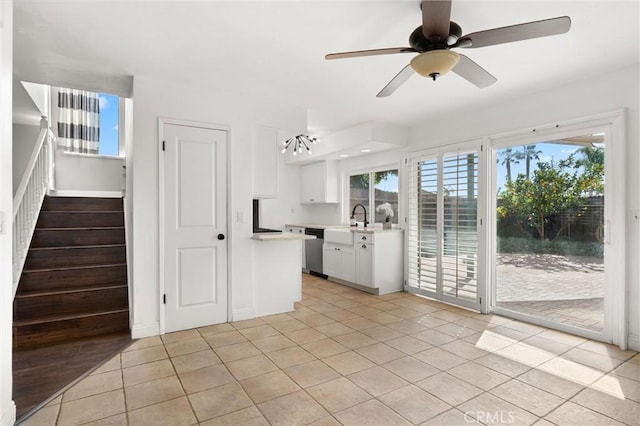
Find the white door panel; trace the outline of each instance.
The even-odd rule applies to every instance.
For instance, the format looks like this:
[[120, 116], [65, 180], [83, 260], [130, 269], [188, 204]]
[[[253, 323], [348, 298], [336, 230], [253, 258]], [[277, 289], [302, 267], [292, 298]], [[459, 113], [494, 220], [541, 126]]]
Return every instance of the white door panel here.
[[219, 323], [227, 322], [227, 247], [226, 182], [227, 132], [219, 130], [170, 124], [163, 124], [165, 150], [162, 154], [164, 163], [164, 284], [166, 297], [165, 314], [165, 331], [168, 332]]
[[186, 248], [177, 250], [178, 260], [178, 272], [175, 277], [179, 280], [176, 287], [180, 290], [178, 301], [179, 308], [210, 303], [216, 303], [217, 299], [214, 283], [216, 283], [216, 255], [217, 250], [214, 246], [205, 248]]

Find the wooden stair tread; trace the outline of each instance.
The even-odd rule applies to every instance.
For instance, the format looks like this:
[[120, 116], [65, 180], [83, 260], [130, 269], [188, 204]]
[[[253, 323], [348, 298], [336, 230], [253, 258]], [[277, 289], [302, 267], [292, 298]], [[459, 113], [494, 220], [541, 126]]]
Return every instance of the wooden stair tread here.
[[30, 248], [30, 251], [38, 251], [57, 250], [80, 249], [100, 248], [119, 247], [123, 247], [127, 244], [106, 244], [102, 245], [87, 245], [71, 246], [49, 247], [35, 247]]
[[46, 196], [40, 211], [14, 301], [13, 346], [15, 351], [116, 332], [128, 331], [130, 319], [129, 311], [124, 202], [122, 198], [70, 197], [54, 197]]
[[24, 270], [23, 273], [32, 273], [45, 272], [62, 271], [77, 270], [99, 268], [105, 268], [126, 266], [126, 263], [112, 263], [108, 264], [88, 265], [71, 266], [65, 267], [57, 267], [37, 269]]
[[61, 321], [72, 320], [82, 318], [86, 318], [104, 315], [108, 315], [112, 314], [128, 312], [130, 310], [127, 308], [125, 309], [111, 310], [99, 312], [84, 313], [80, 313], [72, 315], [68, 315], [52, 316], [43, 319], [25, 320], [14, 320], [13, 324], [14, 328], [16, 327], [34, 325], [43, 324]]
[[123, 210], [46, 210], [41, 213], [52, 214], [79, 214], [77, 213], [84, 214], [91, 214], [114, 213], [123, 213]]
[[102, 230], [119, 230], [124, 229], [124, 226], [92, 226], [90, 227], [45, 227], [41, 228], [37, 227], [35, 229], [36, 231], [40, 230], [41, 231], [79, 231]]
[[107, 290], [111, 289], [124, 288], [129, 286], [125, 283], [121, 284], [107, 285], [96, 287], [76, 288], [67, 290], [53, 290], [49, 289], [40, 291], [32, 291], [25, 293], [20, 294], [16, 294], [15, 298], [26, 298], [67, 294], [80, 293], [85, 292]]

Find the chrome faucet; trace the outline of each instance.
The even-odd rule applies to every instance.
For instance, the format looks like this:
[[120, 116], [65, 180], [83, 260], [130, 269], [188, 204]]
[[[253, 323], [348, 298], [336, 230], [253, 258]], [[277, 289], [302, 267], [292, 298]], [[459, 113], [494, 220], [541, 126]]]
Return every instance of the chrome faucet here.
[[367, 220], [367, 212], [365, 206], [362, 204], [356, 204], [353, 209], [352, 212], [352, 217], [355, 217], [355, 213], [356, 209], [358, 206], [362, 207], [362, 208], [364, 212], [364, 227], [366, 228], [369, 222]]

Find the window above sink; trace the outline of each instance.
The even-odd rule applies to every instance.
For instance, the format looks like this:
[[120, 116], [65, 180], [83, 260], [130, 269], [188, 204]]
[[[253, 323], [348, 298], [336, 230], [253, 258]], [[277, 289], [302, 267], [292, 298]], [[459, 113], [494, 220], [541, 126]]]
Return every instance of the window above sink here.
[[[393, 217], [390, 217], [390, 222], [394, 224], [398, 223], [399, 194], [398, 173], [398, 167], [389, 166], [368, 171], [348, 174], [348, 186], [347, 202], [349, 215], [353, 210], [354, 206], [361, 204], [365, 206], [367, 210], [367, 218], [371, 224], [380, 224], [385, 221], [386, 215], [376, 210], [378, 206], [384, 203], [389, 203], [394, 212]], [[360, 223], [364, 221], [364, 217], [361, 210], [356, 210], [356, 220]]]

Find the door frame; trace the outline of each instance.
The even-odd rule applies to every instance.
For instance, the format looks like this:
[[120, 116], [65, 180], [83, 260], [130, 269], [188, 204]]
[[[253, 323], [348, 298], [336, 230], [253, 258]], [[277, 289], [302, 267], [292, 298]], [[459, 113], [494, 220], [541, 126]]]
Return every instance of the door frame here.
[[162, 146], [164, 139], [164, 125], [174, 125], [223, 131], [227, 133], [226, 142], [226, 165], [227, 169], [226, 184], [226, 223], [227, 229], [224, 231], [227, 236], [227, 284], [227, 322], [231, 321], [231, 291], [232, 273], [231, 269], [232, 261], [232, 228], [230, 223], [231, 213], [231, 181], [230, 176], [232, 176], [230, 143], [231, 137], [231, 128], [228, 126], [202, 122], [162, 117], [158, 117], [158, 144], [159, 184], [159, 247], [158, 255], [159, 275], [158, 297], [159, 311], [159, 319], [160, 335], [165, 334], [166, 330], [165, 307], [162, 296], [165, 292], [165, 269], [163, 260], [165, 255], [165, 186], [164, 182], [165, 176], [165, 158], [162, 154]]
[[609, 252], [604, 261], [606, 276], [604, 298], [605, 319], [604, 330], [600, 333], [561, 324], [520, 313], [515, 315], [508, 314], [512, 317], [574, 334], [578, 331], [580, 335], [591, 339], [602, 340], [618, 345], [622, 349], [626, 349], [628, 342], [628, 324], [626, 254], [626, 217], [627, 209], [626, 196], [627, 192], [626, 177], [626, 109], [620, 109], [610, 112], [554, 123], [549, 123], [533, 128], [522, 129], [487, 137], [488, 145], [490, 150], [488, 171], [490, 175], [488, 220], [487, 225], [489, 253], [491, 266], [487, 271], [486, 297], [491, 301], [490, 310], [499, 314], [502, 309], [494, 307], [497, 287], [496, 278], [496, 198], [494, 190], [496, 183], [496, 149], [539, 142], [547, 137], [550, 141], [565, 136], [573, 136], [582, 131], [588, 131], [596, 128], [607, 129], [609, 139], [605, 146], [605, 171], [607, 178], [605, 189], [605, 201], [610, 207], [605, 219], [605, 241], [618, 241], [618, 244], [607, 246]]

